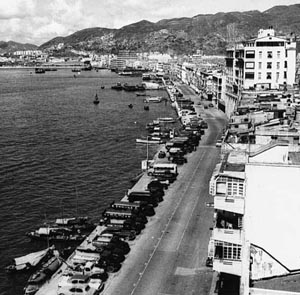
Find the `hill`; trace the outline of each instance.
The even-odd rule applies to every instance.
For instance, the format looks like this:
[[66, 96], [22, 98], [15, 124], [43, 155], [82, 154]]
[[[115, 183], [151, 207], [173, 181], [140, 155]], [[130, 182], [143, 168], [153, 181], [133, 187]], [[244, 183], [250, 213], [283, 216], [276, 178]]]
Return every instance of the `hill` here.
[[202, 49], [205, 54], [224, 54], [228, 36], [228, 26], [234, 26], [237, 39], [242, 40], [257, 36], [258, 29], [272, 26], [279, 35], [295, 32], [298, 36], [300, 33], [300, 4], [286, 6], [276, 6], [264, 12], [257, 11], [218, 13], [217, 14], [197, 15], [191, 18], [184, 17], [182, 18], [166, 19], [153, 23], [145, 20], [125, 26], [119, 29], [97, 28], [84, 29], [66, 37], [58, 37], [51, 40], [40, 46], [41, 49], [51, 48], [59, 43], [64, 43], [63, 51], [67, 49], [86, 50], [92, 50], [99, 53], [106, 53], [117, 52], [121, 49], [128, 49], [135, 50], [139, 52], [150, 51], [157, 51], [172, 54], [188, 54], [196, 52], [197, 49]]
[[4, 42], [6, 41], [0, 41], [0, 54], [7, 53], [11, 53], [15, 51], [30, 50], [34, 50], [38, 49], [38, 46], [31, 44], [25, 44], [19, 43], [12, 41]]

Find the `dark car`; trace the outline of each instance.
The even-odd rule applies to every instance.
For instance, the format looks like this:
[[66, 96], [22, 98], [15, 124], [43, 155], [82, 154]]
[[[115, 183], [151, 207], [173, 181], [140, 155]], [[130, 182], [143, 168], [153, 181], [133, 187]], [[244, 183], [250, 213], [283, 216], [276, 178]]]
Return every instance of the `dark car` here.
[[165, 158], [166, 157], [166, 153], [164, 151], [160, 151], [158, 154], [158, 158]]
[[172, 159], [172, 163], [176, 163], [178, 165], [182, 165], [187, 162], [186, 158], [180, 157], [176, 158], [174, 158]]

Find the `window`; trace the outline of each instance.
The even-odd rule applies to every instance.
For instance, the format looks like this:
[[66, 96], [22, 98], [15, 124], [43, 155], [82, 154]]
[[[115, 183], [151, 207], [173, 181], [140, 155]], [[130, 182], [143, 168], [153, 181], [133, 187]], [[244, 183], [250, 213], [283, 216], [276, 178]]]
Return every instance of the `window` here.
[[219, 259], [232, 260], [241, 260], [241, 245], [215, 240], [215, 258]]
[[258, 72], [258, 79], [261, 80], [262, 76], [261, 72]]
[[272, 67], [272, 62], [267, 62], [267, 69], [271, 69]]
[[262, 62], [259, 62], [258, 64], [258, 68], [261, 69], [262, 67]]
[[229, 177], [227, 181], [227, 196], [236, 196], [243, 197], [244, 195], [244, 180], [240, 179], [233, 178]]
[[245, 68], [248, 69], [254, 69], [254, 62], [246, 62], [245, 64]]
[[279, 60], [280, 56], [280, 51], [277, 51], [277, 57]]
[[272, 58], [273, 57], [272, 52], [273, 51], [268, 51], [267, 54], [267, 58]]
[[272, 79], [272, 73], [271, 72], [267, 72], [266, 80], [267, 79]]
[[287, 73], [288, 72], [284, 71], [284, 79], [288, 78], [287, 77]]
[[254, 72], [246, 72], [245, 75], [245, 79], [254, 79]]
[[279, 69], [280, 69], [280, 62], [277, 62], [276, 66], [277, 64], [276, 68]]
[[278, 72], [276, 72], [276, 82], [280, 81], [279, 80], [279, 77], [280, 73]]
[[255, 51], [253, 50], [249, 51], [248, 49], [246, 52], [246, 56], [244, 57], [249, 58], [255, 58]]
[[262, 51], [259, 51], [259, 58], [262, 58]]
[[287, 68], [287, 61], [284, 61], [284, 68]]

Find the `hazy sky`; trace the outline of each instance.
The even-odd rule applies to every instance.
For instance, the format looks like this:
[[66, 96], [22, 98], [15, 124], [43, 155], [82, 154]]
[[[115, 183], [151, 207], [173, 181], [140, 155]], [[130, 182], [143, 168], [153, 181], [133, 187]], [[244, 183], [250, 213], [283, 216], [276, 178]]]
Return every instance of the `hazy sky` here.
[[179, 17], [191, 17], [200, 14], [213, 14], [219, 12], [256, 10], [263, 11], [268, 9], [276, 5], [287, 5], [300, 3], [300, 0], [202, 0], [0, 0], [0, 41], [7, 41], [11, 40], [23, 43], [31, 43], [39, 45], [57, 36], [66, 36], [76, 31], [86, 28], [95, 27], [118, 28], [144, 19], [154, 22], [164, 19]]

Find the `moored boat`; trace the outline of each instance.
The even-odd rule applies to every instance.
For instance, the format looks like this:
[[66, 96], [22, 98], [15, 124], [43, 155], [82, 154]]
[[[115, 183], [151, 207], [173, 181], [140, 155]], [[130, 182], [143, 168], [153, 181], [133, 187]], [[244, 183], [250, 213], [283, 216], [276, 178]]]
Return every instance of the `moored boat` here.
[[5, 268], [6, 272], [10, 273], [18, 271], [25, 271], [30, 270], [37, 267], [48, 258], [53, 255], [54, 246], [53, 246], [46, 249], [31, 253], [20, 257], [14, 258], [13, 264], [9, 265]]
[[160, 117], [162, 118], [158, 118], [157, 120], [162, 123], [175, 123], [176, 121], [177, 120], [171, 117]]
[[60, 266], [61, 262], [57, 256], [53, 256], [46, 262], [42, 265], [41, 269], [38, 270], [38, 271], [31, 275], [24, 289], [24, 294], [27, 295], [32, 295], [36, 293], [41, 287], [54, 273]]
[[140, 138], [136, 139], [136, 143], [151, 144], [160, 144], [164, 143], [164, 139], [163, 141], [160, 137], [151, 137], [147, 138]]

